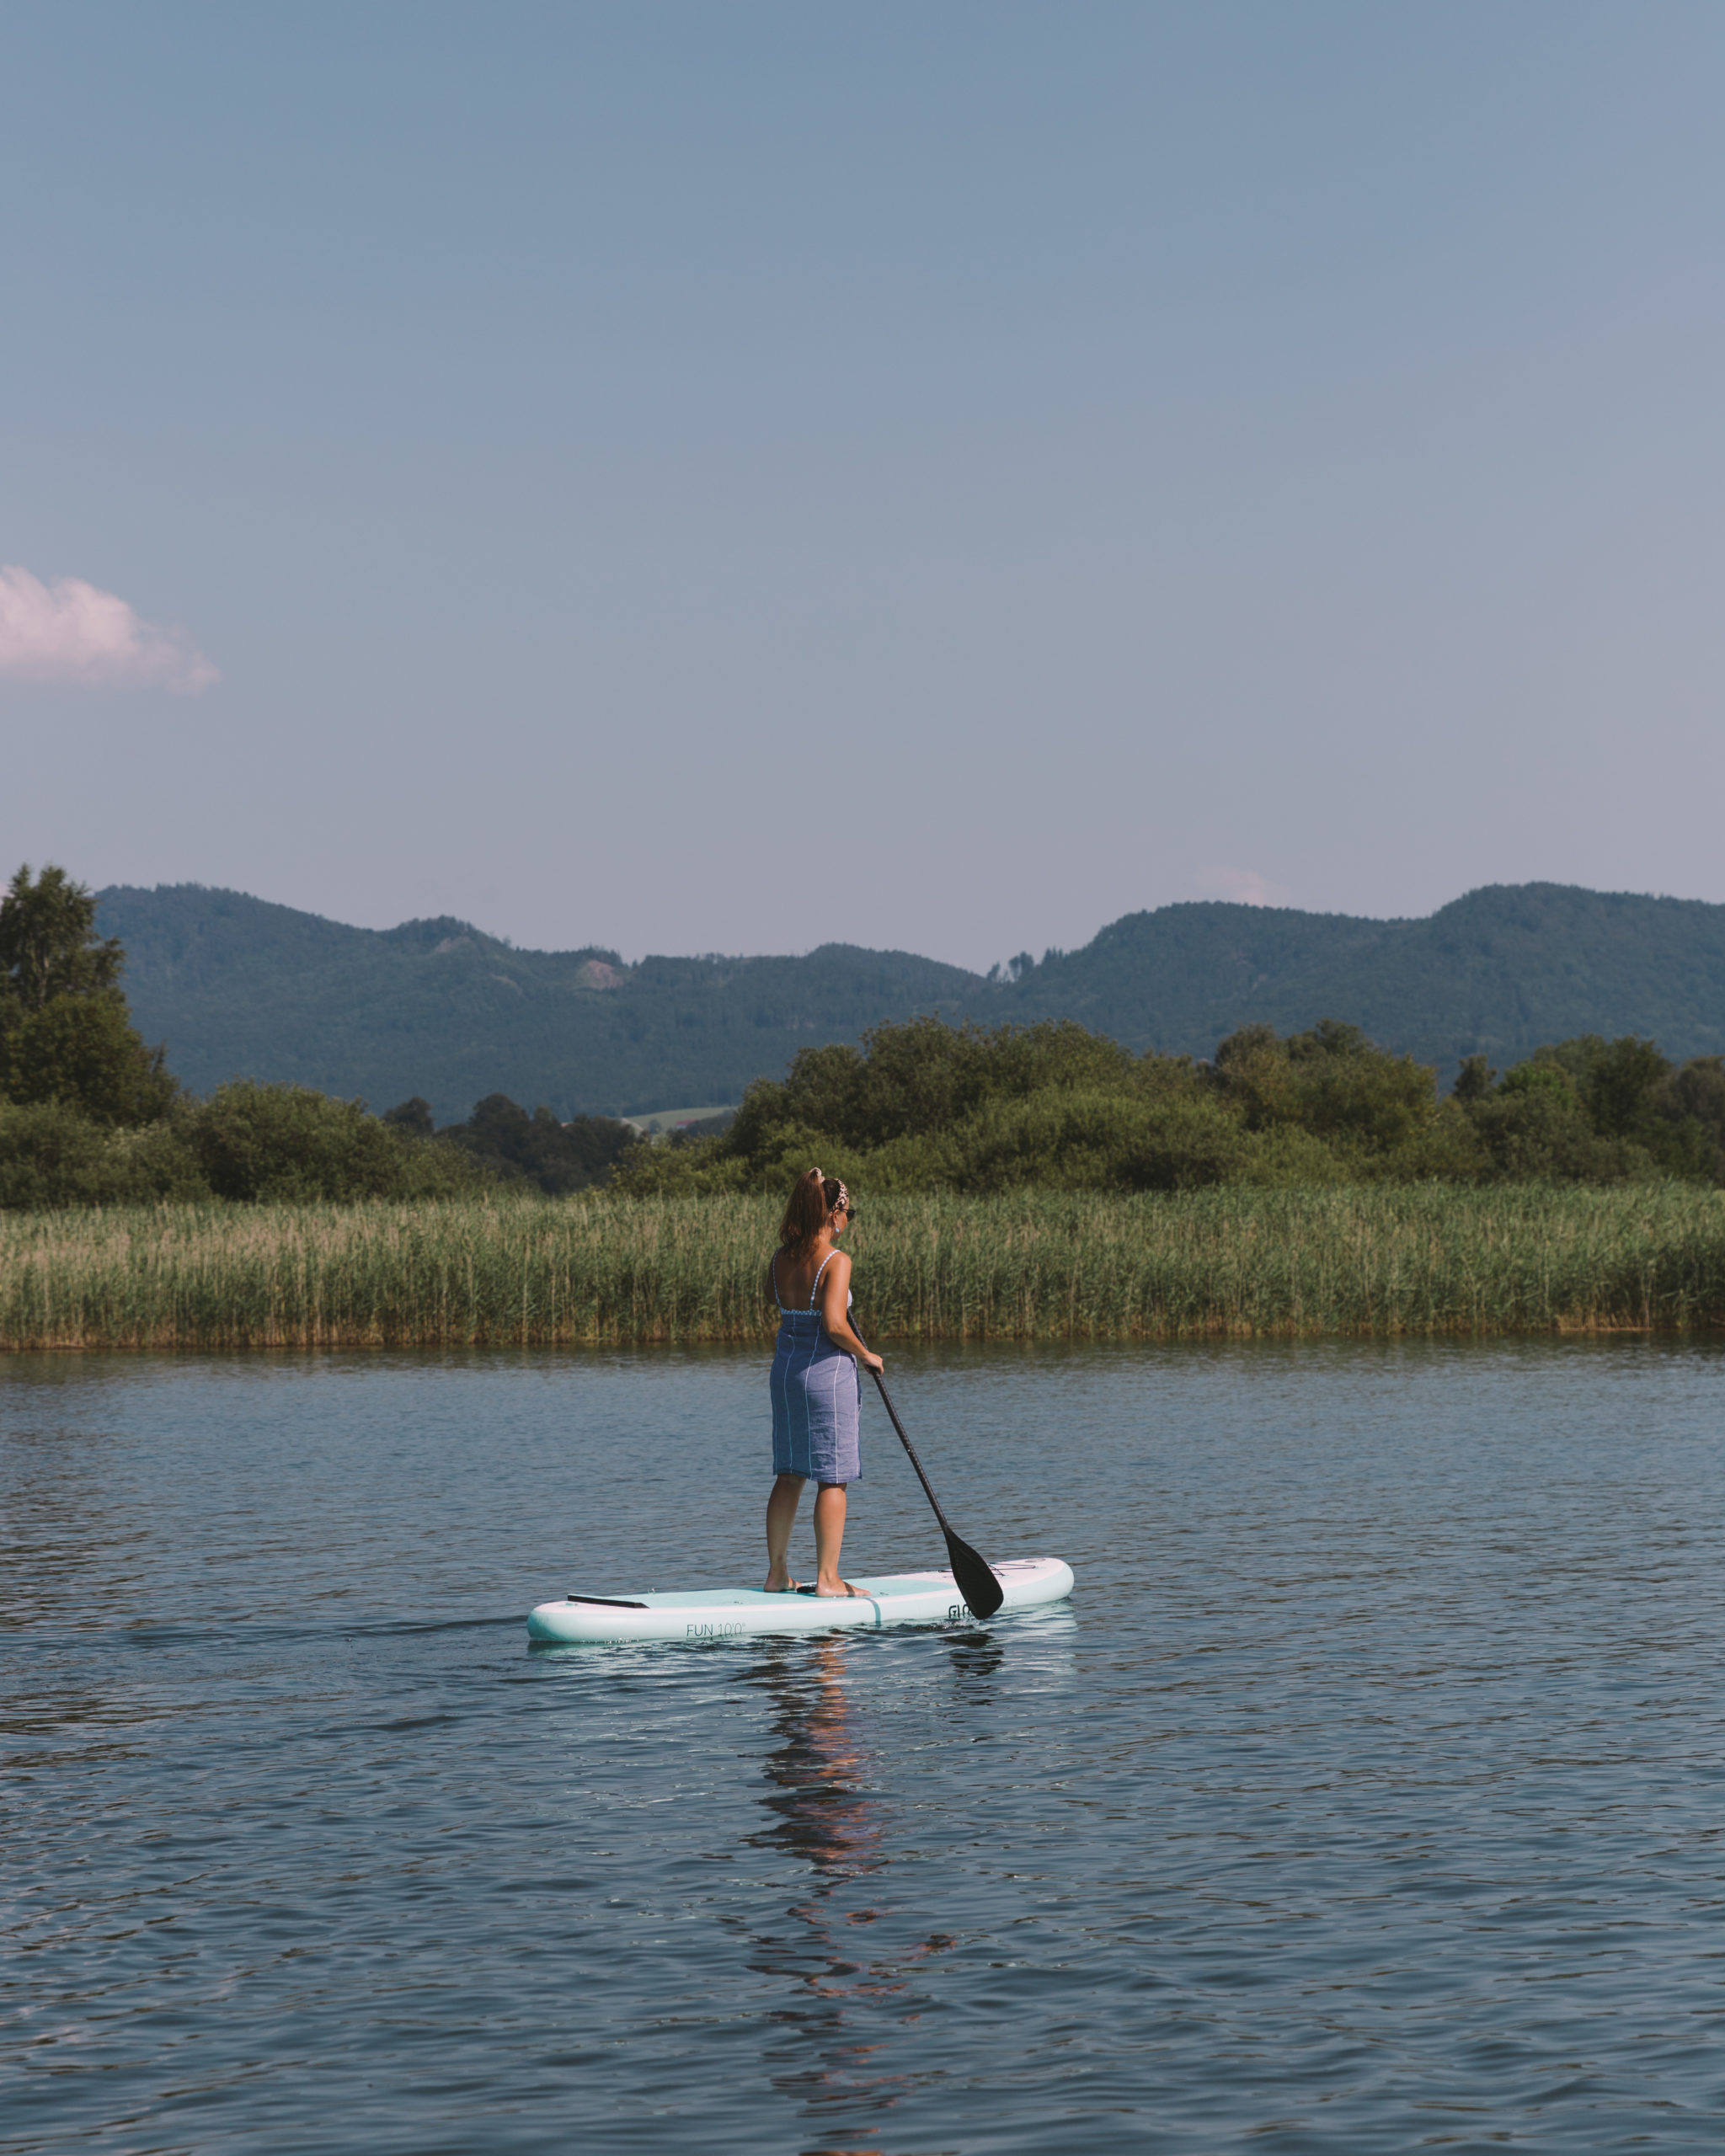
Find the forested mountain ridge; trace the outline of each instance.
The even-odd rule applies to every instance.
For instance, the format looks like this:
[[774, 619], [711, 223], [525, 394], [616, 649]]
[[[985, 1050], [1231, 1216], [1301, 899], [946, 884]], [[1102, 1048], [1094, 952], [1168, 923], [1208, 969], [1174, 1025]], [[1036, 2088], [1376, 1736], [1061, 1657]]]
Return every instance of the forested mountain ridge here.
[[1450, 1072], [1462, 1058], [1479, 1052], [1505, 1065], [1541, 1044], [1589, 1033], [1649, 1035], [1678, 1059], [1725, 1052], [1725, 905], [1548, 884], [1482, 887], [1423, 918], [1384, 921], [1212, 903], [1179, 905], [1122, 917], [1082, 948], [1024, 970], [1008, 994], [1014, 1018], [1070, 1017], [1131, 1046], [1206, 1055], [1236, 1026], [1260, 1021], [1291, 1033], [1330, 1017], [1359, 1024], [1373, 1039]]
[[833, 944], [803, 958], [648, 958], [633, 967], [598, 947], [556, 953], [521, 950], [454, 918], [411, 921], [386, 931], [356, 928], [230, 891], [186, 886], [109, 889], [99, 894], [99, 922], [126, 947], [125, 986], [136, 1023], [150, 1041], [166, 1040], [171, 1068], [200, 1093], [236, 1075], [301, 1083], [384, 1107], [415, 1093], [429, 1100], [440, 1123], [465, 1117], [475, 1102], [497, 1091], [565, 1115], [648, 1111], [692, 1100], [735, 1100], [756, 1075], [780, 1070], [805, 1042], [849, 1038], [881, 1020], [955, 1005], [985, 985], [975, 974], [917, 957]]
[[1452, 1071], [1470, 1054], [1505, 1066], [1541, 1044], [1583, 1033], [1643, 1033], [1678, 1059], [1725, 1052], [1725, 905], [1536, 884], [1477, 889], [1423, 919], [1386, 921], [1204, 902], [1125, 915], [1081, 948], [992, 979], [916, 956], [835, 944], [798, 958], [649, 958], [627, 967], [611, 950], [524, 951], [450, 917], [375, 931], [203, 886], [110, 889], [99, 894], [99, 926], [126, 946], [125, 990], [145, 1038], [166, 1042], [169, 1067], [200, 1092], [237, 1075], [296, 1081], [383, 1107], [418, 1093], [447, 1122], [495, 1091], [564, 1115], [646, 1112], [688, 1101], [735, 1100], [755, 1076], [782, 1075], [797, 1049], [929, 1011], [988, 1023], [1068, 1017], [1131, 1046], [1209, 1056], [1222, 1037], [1255, 1021], [1291, 1033], [1330, 1017], [1354, 1022], [1381, 1043]]

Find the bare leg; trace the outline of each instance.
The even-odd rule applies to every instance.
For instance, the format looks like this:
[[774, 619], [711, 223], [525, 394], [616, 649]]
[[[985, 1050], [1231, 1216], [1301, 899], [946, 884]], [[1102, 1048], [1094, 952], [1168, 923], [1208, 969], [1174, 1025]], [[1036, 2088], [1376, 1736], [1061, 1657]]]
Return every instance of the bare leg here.
[[788, 1547], [804, 1486], [804, 1477], [783, 1473], [775, 1479], [766, 1508], [766, 1534], [769, 1563], [765, 1585], [767, 1591], [782, 1591], [790, 1584], [786, 1560]]
[[814, 1508], [814, 1520], [818, 1568], [815, 1591], [818, 1595], [840, 1596], [847, 1592], [839, 1573], [840, 1556], [846, 1517], [846, 1489], [843, 1484], [823, 1484], [818, 1489]]

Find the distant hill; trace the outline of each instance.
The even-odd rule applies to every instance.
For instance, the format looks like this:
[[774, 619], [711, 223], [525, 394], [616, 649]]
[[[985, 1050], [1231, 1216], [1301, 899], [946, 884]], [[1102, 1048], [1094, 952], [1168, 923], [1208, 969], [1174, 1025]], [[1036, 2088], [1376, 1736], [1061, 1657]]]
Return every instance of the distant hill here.
[[1447, 1076], [1463, 1056], [1482, 1052], [1502, 1068], [1541, 1044], [1588, 1032], [1651, 1035], [1674, 1058], [1725, 1053], [1725, 905], [1541, 884], [1482, 887], [1423, 919], [1383, 921], [1213, 903], [1180, 905], [1122, 917], [1078, 952], [1052, 955], [1020, 976], [1007, 999], [1013, 1017], [1071, 1017], [1132, 1045], [1208, 1055], [1220, 1039], [1244, 1022], [1265, 1022], [1286, 1033], [1330, 1016], [1359, 1024], [1379, 1043], [1438, 1065]]
[[168, 1043], [169, 1067], [193, 1090], [205, 1092], [234, 1075], [293, 1081], [384, 1108], [417, 1093], [429, 1100], [439, 1123], [465, 1118], [477, 1101], [494, 1091], [562, 1114], [648, 1113], [688, 1102], [734, 1102], [755, 1075], [779, 1071], [803, 1043], [852, 1038], [873, 1022], [956, 1004], [985, 985], [967, 971], [913, 956], [831, 945], [803, 958], [649, 958], [628, 967], [611, 951], [523, 952], [455, 918], [411, 921], [386, 931], [356, 928], [232, 892], [185, 884], [148, 890], [116, 886], [99, 894], [99, 927], [126, 947], [126, 990], [145, 1038]]
[[1242, 1023], [1266, 1021], [1285, 1033], [1330, 1016], [1360, 1023], [1377, 1041], [1451, 1071], [1461, 1056], [1482, 1051], [1503, 1067], [1541, 1043], [1586, 1031], [1650, 1034], [1674, 1057], [1725, 1053], [1725, 906], [1547, 885], [1487, 887], [1418, 921], [1382, 921], [1210, 903], [1175, 905], [1123, 917], [1086, 945], [999, 980], [908, 954], [830, 944], [802, 958], [649, 958], [627, 967], [612, 951], [524, 952], [451, 917], [370, 931], [230, 892], [189, 885], [102, 892], [99, 926], [127, 947], [126, 990], [146, 1038], [167, 1041], [170, 1066], [197, 1091], [237, 1075], [293, 1080], [385, 1107], [416, 1092], [430, 1099], [440, 1122], [458, 1118], [493, 1091], [559, 1113], [646, 1113], [688, 1101], [734, 1101], [755, 1075], [779, 1075], [798, 1048], [930, 1010], [988, 1022], [1069, 1017], [1130, 1044], [1205, 1055]]

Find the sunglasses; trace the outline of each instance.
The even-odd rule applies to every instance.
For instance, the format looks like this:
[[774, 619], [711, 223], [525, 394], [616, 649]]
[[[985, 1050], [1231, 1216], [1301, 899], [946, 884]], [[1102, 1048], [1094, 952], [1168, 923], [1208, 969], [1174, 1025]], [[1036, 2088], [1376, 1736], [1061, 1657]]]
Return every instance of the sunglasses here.
[[841, 1212], [846, 1214], [847, 1218], [853, 1222], [859, 1217], [857, 1207], [852, 1203], [847, 1202], [840, 1203], [833, 1209], [835, 1213]]

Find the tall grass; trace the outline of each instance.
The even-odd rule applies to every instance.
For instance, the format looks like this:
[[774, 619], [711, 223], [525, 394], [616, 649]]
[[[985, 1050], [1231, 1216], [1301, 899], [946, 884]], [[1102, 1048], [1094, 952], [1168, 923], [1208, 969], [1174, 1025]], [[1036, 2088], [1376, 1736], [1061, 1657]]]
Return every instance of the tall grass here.
[[[1347, 1187], [1295, 1191], [1223, 1188], [1183, 1196], [1017, 1193], [980, 1202], [937, 1195], [879, 1198], [852, 1237], [859, 1322], [881, 1341], [1470, 1333], [1706, 1326], [1725, 1323], [1725, 1195], [1677, 1184], [1622, 1187]], [[777, 1205], [750, 1197], [628, 1200], [601, 1198], [563, 1203], [508, 1200], [253, 1208], [199, 1206], [0, 1216], [0, 1347], [10, 1349], [765, 1342], [775, 1322], [761, 1288]]]

